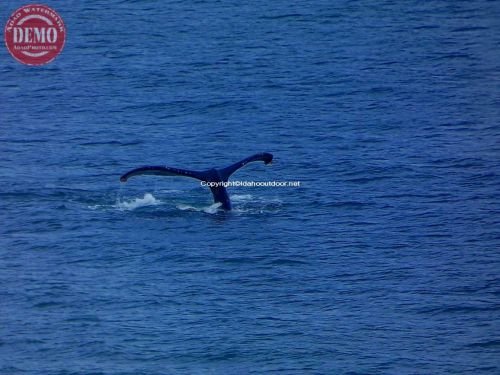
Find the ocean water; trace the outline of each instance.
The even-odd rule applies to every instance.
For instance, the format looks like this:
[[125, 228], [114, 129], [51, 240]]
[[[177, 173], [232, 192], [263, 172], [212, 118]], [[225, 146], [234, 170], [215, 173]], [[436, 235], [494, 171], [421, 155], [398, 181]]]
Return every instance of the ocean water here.
[[[0, 47], [0, 374], [414, 374], [500, 374], [500, 5], [494, 1], [249, 1], [69, 1], [47, 2], [63, 16], [67, 29], [67, 42], [61, 56], [44, 67], [25, 67]], [[120, 185], [119, 176], [131, 168], [151, 164], [196, 169], [226, 166], [256, 152], [272, 152], [274, 164], [252, 163], [234, 174], [233, 179], [248, 181], [300, 181], [300, 187], [230, 187], [234, 210], [226, 213], [214, 206], [209, 190], [194, 180], [171, 177], [143, 176]], [[1, 23], [25, 2], [4, 0], [0, 6]]]

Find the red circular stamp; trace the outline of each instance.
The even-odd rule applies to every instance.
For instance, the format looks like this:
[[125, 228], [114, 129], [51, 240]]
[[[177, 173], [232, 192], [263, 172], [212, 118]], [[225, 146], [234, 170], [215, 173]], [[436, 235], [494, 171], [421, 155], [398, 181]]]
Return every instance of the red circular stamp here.
[[5, 41], [8, 50], [15, 59], [24, 64], [31, 65], [42, 65], [50, 62], [56, 58], [62, 50], [64, 46], [66, 35], [65, 27], [62, 19], [56, 11], [44, 5], [34, 4], [23, 6], [12, 13], [6, 24], [4, 33]]

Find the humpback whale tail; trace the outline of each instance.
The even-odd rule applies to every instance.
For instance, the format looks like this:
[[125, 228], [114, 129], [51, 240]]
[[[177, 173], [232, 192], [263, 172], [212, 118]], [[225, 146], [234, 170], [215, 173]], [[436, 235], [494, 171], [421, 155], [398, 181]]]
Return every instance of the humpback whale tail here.
[[259, 153], [244, 159], [225, 168], [219, 169], [214, 168], [203, 171], [194, 171], [164, 166], [147, 166], [136, 168], [126, 173], [120, 177], [120, 182], [125, 182], [131, 177], [142, 175], [182, 176], [194, 178], [201, 181], [221, 184], [210, 184], [209, 186], [213, 195], [214, 201], [216, 203], [220, 202], [223, 209], [227, 210], [231, 210], [231, 204], [229, 196], [223, 183], [227, 182], [230, 176], [239, 169], [251, 162], [258, 161], [262, 161], [266, 164], [272, 163], [273, 155], [269, 153]]

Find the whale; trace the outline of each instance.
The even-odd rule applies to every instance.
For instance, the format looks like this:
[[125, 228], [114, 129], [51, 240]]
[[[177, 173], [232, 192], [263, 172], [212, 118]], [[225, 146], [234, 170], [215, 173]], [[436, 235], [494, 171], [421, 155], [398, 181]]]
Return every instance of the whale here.
[[214, 203], [220, 203], [223, 210], [230, 211], [232, 207], [229, 195], [226, 189], [226, 186], [230, 176], [238, 170], [251, 162], [263, 161], [266, 165], [271, 163], [273, 159], [273, 155], [266, 152], [255, 154], [228, 166], [224, 168], [213, 168], [201, 171], [196, 171], [177, 168], [166, 166], [144, 166], [133, 169], [127, 172], [120, 177], [120, 182], [125, 182], [132, 177], [143, 175], [176, 176], [187, 177], [196, 179], [206, 183], [204, 184], [209, 187], [213, 196]]

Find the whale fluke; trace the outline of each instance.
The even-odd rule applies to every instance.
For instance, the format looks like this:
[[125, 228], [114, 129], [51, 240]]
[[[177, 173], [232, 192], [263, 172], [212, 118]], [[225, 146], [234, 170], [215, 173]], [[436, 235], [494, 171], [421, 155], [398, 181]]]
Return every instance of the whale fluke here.
[[221, 202], [221, 208], [227, 210], [231, 210], [231, 204], [229, 196], [226, 189], [222, 183], [227, 182], [230, 176], [239, 169], [249, 163], [257, 161], [262, 161], [266, 164], [272, 163], [273, 155], [269, 153], [258, 153], [242, 160], [227, 167], [220, 169], [213, 168], [205, 171], [195, 171], [164, 166], [145, 166], [134, 169], [126, 173], [120, 177], [120, 182], [125, 182], [131, 177], [142, 175], [180, 176], [188, 177], [200, 180], [206, 182], [218, 182], [222, 184], [210, 187], [215, 203]]

